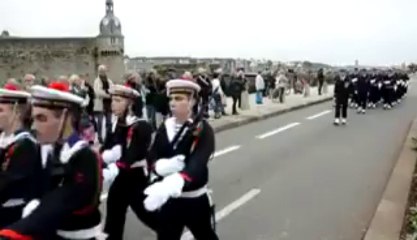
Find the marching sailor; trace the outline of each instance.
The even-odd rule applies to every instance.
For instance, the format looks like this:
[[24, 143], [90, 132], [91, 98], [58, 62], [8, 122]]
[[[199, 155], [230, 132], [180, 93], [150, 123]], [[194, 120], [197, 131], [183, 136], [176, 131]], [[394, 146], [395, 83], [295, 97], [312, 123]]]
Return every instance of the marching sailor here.
[[367, 103], [369, 90], [369, 86], [368, 77], [367, 73], [365, 69], [361, 69], [360, 71], [360, 75], [358, 76], [357, 87], [358, 105], [357, 112], [363, 114], [367, 113], [366, 112]]
[[113, 85], [109, 92], [111, 96], [112, 100], [111, 106], [112, 112], [117, 118], [113, 125], [112, 132], [106, 140], [102, 154], [103, 161], [107, 164], [109, 169], [115, 169], [116, 175], [115, 179], [111, 186], [108, 194], [105, 229], [105, 233], [108, 234], [108, 240], [122, 240], [126, 217], [127, 209], [130, 206], [137, 216], [144, 223], [152, 229], [156, 229], [156, 221], [155, 214], [145, 210], [143, 203], [145, 196], [143, 192], [148, 185], [148, 173], [146, 157], [148, 149], [150, 145], [152, 136], [152, 127], [146, 120], [142, 119], [135, 115], [134, 106], [136, 100], [140, 95], [137, 91], [129, 86], [119, 85]]
[[144, 202], [145, 208], [150, 211], [159, 210], [158, 214], [160, 218], [157, 235], [159, 240], [180, 240], [184, 227], [188, 228], [197, 240], [203, 239], [212, 240], [218, 239], [212, 225], [213, 210], [212, 203], [207, 187], [209, 174], [208, 163], [215, 151], [215, 139], [213, 130], [207, 121], [203, 119], [204, 109], [191, 119], [192, 109], [196, 101], [197, 94], [200, 90], [200, 86], [191, 80], [175, 79], [167, 82], [166, 86], [170, 100], [170, 106], [173, 116], [167, 119], [157, 132], [148, 157], [153, 175], [158, 176], [156, 181], [145, 190], [147, 197]]
[[368, 108], [375, 109], [380, 100], [380, 79], [379, 75], [376, 71], [376, 69], [375, 68], [371, 74], [370, 73], [369, 90], [369, 99]]
[[392, 107], [392, 103], [394, 91], [394, 83], [393, 79], [394, 75], [392, 72], [392, 70], [389, 70], [389, 74], [385, 73], [383, 77], [382, 95], [383, 99], [383, 108], [386, 109], [391, 109]]
[[29, 131], [31, 123], [30, 119], [30, 106], [29, 102], [30, 94], [25, 91], [19, 90], [18, 86], [10, 83], [0, 89], [0, 127], [3, 131], [0, 135], [0, 229], [5, 227], [21, 219], [25, 204], [34, 199], [39, 198], [41, 191], [43, 169], [39, 154], [39, 150], [37, 142]]
[[98, 156], [89, 146], [88, 142], [80, 139], [79, 132], [79, 124], [82, 104], [84, 99], [70, 93], [67, 84], [53, 82], [48, 87], [40, 86], [31, 86], [33, 102], [32, 117], [38, 140], [42, 144], [55, 144], [46, 166], [49, 175], [47, 187], [39, 200], [32, 200], [23, 211], [23, 219], [5, 228], [0, 231], [0, 239], [52, 239], [95, 239], [101, 235], [99, 204], [101, 188], [101, 163]]
[[345, 70], [341, 70], [340, 74], [336, 75], [335, 79], [334, 96], [336, 101], [335, 110], [335, 116], [334, 125], [339, 125], [340, 121], [342, 124], [346, 124], [347, 113], [348, 103], [349, 94], [352, 90], [351, 89], [353, 88], [352, 84], [348, 78], [347, 74]]

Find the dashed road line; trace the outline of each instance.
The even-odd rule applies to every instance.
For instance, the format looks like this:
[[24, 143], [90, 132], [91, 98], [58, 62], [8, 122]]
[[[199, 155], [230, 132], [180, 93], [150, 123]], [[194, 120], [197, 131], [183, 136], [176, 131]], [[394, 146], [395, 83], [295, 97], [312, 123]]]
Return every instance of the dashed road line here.
[[309, 120], [312, 120], [320, 117], [330, 113], [332, 112], [331, 110], [327, 110], [322, 112], [321, 112], [314, 115], [310, 116], [305, 119]]
[[256, 138], [261, 139], [263, 139], [279, 133], [287, 130], [297, 126], [301, 124], [302, 123], [296, 122], [294, 122], [274, 130], [270, 131], [258, 136], [256, 136]]
[[[226, 206], [221, 210], [216, 213], [216, 222], [218, 222], [224, 218], [229, 215], [240, 207], [242, 206], [260, 194], [261, 190], [259, 189], [252, 189], [238, 199]], [[190, 231], [187, 231], [182, 235], [181, 240], [194, 240], [194, 238]]]

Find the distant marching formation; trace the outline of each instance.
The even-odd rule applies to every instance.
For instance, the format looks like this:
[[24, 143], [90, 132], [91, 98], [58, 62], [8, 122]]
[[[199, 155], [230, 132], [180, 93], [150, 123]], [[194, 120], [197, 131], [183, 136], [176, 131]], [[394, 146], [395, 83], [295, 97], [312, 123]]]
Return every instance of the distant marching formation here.
[[365, 114], [367, 108], [374, 109], [381, 105], [386, 111], [401, 103], [407, 93], [409, 81], [409, 77], [406, 72], [393, 69], [385, 70], [376, 70], [376, 69], [369, 71], [365, 69], [356, 70], [350, 73], [343, 69], [335, 76], [334, 101], [335, 99], [335, 118], [334, 123], [336, 126], [340, 124], [346, 125], [348, 105], [351, 108], [356, 109], [358, 114]]

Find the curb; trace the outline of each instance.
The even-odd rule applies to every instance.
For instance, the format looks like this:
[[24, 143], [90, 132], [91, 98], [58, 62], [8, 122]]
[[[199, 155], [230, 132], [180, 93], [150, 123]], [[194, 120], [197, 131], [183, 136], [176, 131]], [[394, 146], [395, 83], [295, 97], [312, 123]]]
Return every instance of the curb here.
[[262, 115], [258, 116], [251, 116], [246, 118], [239, 121], [228, 123], [214, 128], [214, 132], [216, 133], [231, 129], [254, 122], [266, 119], [280, 115], [289, 112], [304, 108], [315, 105], [332, 100], [334, 98], [329, 96], [322, 99], [317, 100], [302, 104], [284, 109], [282, 109]]
[[411, 149], [412, 145], [411, 137], [417, 135], [417, 118], [410, 124], [410, 128], [404, 142], [397, 160], [378, 206], [365, 235], [363, 239], [366, 240], [399, 240], [408, 203], [409, 194], [416, 162], [417, 158], [415, 151]]

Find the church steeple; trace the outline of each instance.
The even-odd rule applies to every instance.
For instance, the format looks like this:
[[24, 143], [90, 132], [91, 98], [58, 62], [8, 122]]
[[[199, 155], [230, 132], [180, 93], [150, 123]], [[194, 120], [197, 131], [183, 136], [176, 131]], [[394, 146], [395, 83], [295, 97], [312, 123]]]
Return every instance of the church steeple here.
[[122, 36], [121, 25], [120, 21], [119, 20], [114, 14], [114, 5], [113, 0], [106, 0], [105, 5], [106, 3], [106, 13], [105, 17], [101, 20], [100, 27], [100, 36], [114, 36], [118, 37]]
[[114, 15], [114, 5], [113, 0], [106, 0], [106, 16]]

